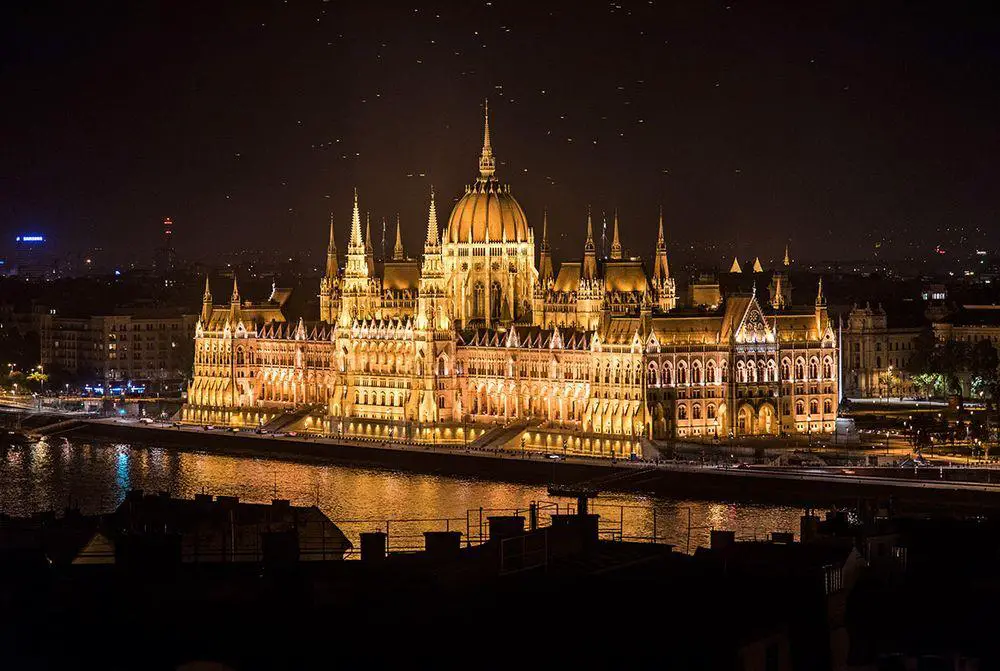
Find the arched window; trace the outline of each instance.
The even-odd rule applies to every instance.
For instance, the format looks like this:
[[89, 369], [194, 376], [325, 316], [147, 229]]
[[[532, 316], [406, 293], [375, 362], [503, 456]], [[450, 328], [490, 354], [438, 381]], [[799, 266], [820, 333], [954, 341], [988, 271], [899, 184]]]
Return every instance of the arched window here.
[[354, 399], [355, 404], [360, 404], [360, 394], [357, 390], [355, 393], [355, 401]]
[[771, 382], [777, 382], [777, 369], [774, 360], [770, 360], [767, 362], [766, 373], [766, 381]]
[[805, 406], [804, 402], [802, 400], [798, 400], [795, 404], [795, 409], [796, 415], [800, 415], [804, 414]]
[[692, 409], [692, 418], [695, 420], [701, 420], [701, 404], [695, 404]]
[[825, 399], [823, 405], [823, 410], [824, 414], [832, 414], [832, 403], [829, 399]]
[[823, 377], [826, 379], [833, 379], [834, 377], [832, 359], [829, 357], [825, 357], [823, 363]]
[[677, 384], [684, 385], [682, 384], [687, 384], [687, 367], [686, 362], [682, 361], [678, 362], [677, 369]]
[[491, 285], [490, 305], [491, 311], [491, 318], [498, 321], [501, 317], [501, 313], [503, 305], [502, 290], [499, 282], [493, 282]]
[[721, 374], [721, 381], [728, 384], [729, 380], [728, 363], [725, 361], [723, 361], [720, 366]]
[[811, 399], [809, 406], [810, 410], [810, 414], [818, 414], [819, 405], [817, 399]]
[[673, 385], [673, 369], [670, 363], [666, 362], [663, 367], [662, 377], [663, 377], [662, 381], [663, 385], [668, 386]]
[[809, 364], [809, 377], [814, 380], [819, 379], [819, 363], [817, 357], [811, 357]]
[[474, 285], [473, 294], [473, 317], [481, 318], [485, 317], [485, 287], [482, 282], [478, 282]]
[[781, 364], [781, 377], [782, 381], [791, 381], [791, 361], [787, 358], [783, 358]]
[[736, 369], [736, 378], [738, 383], [743, 383], [747, 381], [747, 372], [745, 363], [742, 360], [737, 362]]
[[679, 420], [687, 420], [687, 407], [684, 405], [679, 405], [677, 411]]
[[443, 376], [447, 375], [447, 371], [445, 357], [439, 357], [438, 362], [438, 375]]
[[746, 361], [747, 379], [748, 382], [758, 382], [758, 374], [756, 364], [753, 360]]
[[713, 404], [709, 404], [707, 407], [707, 419], [716, 419], [716, 406]]
[[700, 361], [695, 361], [692, 365], [691, 375], [693, 384], [700, 384], [702, 381], [702, 370]]
[[709, 384], [717, 384], [719, 381], [717, 377], [718, 372], [714, 360], [709, 360], [706, 365], [706, 382]]
[[795, 365], [795, 379], [800, 381], [805, 378], [805, 363], [804, 359], [800, 357], [796, 360]]
[[648, 380], [650, 385], [658, 387], [660, 386], [660, 379], [659, 372], [657, 366], [655, 362], [650, 362], [648, 369]]

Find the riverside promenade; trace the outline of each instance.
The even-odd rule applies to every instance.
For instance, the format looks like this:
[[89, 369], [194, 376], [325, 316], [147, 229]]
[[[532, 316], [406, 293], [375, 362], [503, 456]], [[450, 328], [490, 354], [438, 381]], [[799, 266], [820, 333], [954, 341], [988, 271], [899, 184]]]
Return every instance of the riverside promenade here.
[[585, 489], [597, 495], [602, 491], [699, 499], [820, 506], [854, 506], [860, 498], [891, 500], [900, 510], [944, 510], [972, 513], [1000, 511], [1000, 470], [926, 467], [921, 469], [859, 468], [734, 467], [685, 462], [613, 461], [608, 459], [456, 446], [397, 445], [385, 442], [360, 442], [313, 436], [279, 436], [196, 427], [124, 422], [112, 419], [89, 419], [63, 423], [51, 437], [108, 439], [144, 443], [161, 447], [253, 457], [327, 462], [491, 480], [544, 484], [559, 489]]

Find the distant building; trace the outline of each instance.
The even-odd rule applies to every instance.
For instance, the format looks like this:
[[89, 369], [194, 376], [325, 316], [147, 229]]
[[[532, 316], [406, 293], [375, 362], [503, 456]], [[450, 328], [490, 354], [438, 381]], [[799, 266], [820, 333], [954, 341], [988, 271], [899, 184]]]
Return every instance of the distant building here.
[[890, 317], [881, 305], [873, 309], [869, 304], [862, 308], [854, 307], [844, 320], [842, 332], [843, 392], [845, 397], [856, 398], [898, 397], [914, 396], [915, 389], [908, 371], [908, 363], [915, 350], [917, 339], [928, 323], [923, 318], [904, 320], [901, 315], [893, 315], [893, 326], [889, 325]]
[[174, 245], [174, 226], [170, 217], [163, 219], [161, 245], [156, 249], [155, 266], [156, 273], [162, 276], [172, 275], [177, 270], [177, 257]]
[[183, 391], [190, 369], [191, 350], [190, 339], [197, 321], [197, 315], [185, 315], [153, 310], [138, 310], [125, 314], [85, 316], [62, 316], [52, 310], [38, 315], [42, 365], [48, 368], [55, 367], [68, 374], [78, 377], [81, 384], [86, 384], [103, 394], [120, 393], [130, 386], [137, 391], [172, 394]]
[[36, 280], [54, 276], [56, 271], [55, 261], [48, 249], [48, 241], [44, 235], [37, 233], [26, 233], [15, 236], [15, 252], [13, 258], [8, 261], [9, 274], [23, 278]]

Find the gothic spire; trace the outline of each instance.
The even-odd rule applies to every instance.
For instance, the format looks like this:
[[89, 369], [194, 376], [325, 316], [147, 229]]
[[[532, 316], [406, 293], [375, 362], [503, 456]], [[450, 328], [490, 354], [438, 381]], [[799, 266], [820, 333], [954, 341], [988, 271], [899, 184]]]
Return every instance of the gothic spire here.
[[205, 287], [203, 295], [203, 302], [208, 303], [212, 303], [212, 295], [210, 289], [209, 276], [206, 272], [205, 283]]
[[364, 243], [362, 239], [361, 230], [360, 215], [358, 203], [358, 193], [355, 187], [354, 194], [354, 200], [351, 229], [349, 244], [349, 253], [358, 253], [359, 249], [363, 253], [364, 247]]
[[425, 248], [432, 247], [436, 247], [439, 243], [439, 233], [436, 210], [434, 189], [431, 185], [430, 192], [430, 197], [427, 233], [425, 243]]
[[763, 272], [763, 268], [760, 262], [759, 257], [755, 257], [752, 269], [754, 273], [759, 273]]
[[786, 242], [783, 264], [786, 267], [790, 266], [790, 264], [789, 247], [787, 243]]
[[366, 223], [364, 239], [365, 245], [366, 254], [373, 254], [373, 250], [372, 239], [370, 229], [370, 212], [366, 212]]
[[581, 276], [582, 279], [593, 280], [597, 278], [597, 271], [596, 250], [593, 237], [592, 222], [590, 207], [588, 205], [587, 228], [587, 236], [585, 244], [584, 255]]
[[742, 269], [738, 261], [738, 257], [734, 256], [734, 259], [729, 272], [732, 273], [742, 273]]
[[547, 234], [547, 209], [543, 211], [543, 226], [542, 239], [540, 247], [539, 268], [539, 279], [543, 281], [543, 284], [554, 275], [551, 258], [551, 252]]
[[816, 300], [816, 306], [820, 306], [825, 305], [825, 298], [823, 294], [823, 281], [821, 276], [818, 282], [818, 288]]
[[236, 274], [234, 272], [233, 282], [233, 286], [231, 298], [231, 303], [236, 304], [240, 304], [240, 299], [237, 280]]
[[543, 209], [543, 231], [542, 236], [541, 247], [540, 247], [542, 251], [548, 251], [550, 248], [548, 241], [547, 234], [547, 209]]
[[654, 268], [654, 278], [661, 280], [666, 280], [669, 276], [669, 270], [663, 225], [663, 211], [661, 206], [659, 212], [659, 227], [656, 245], [656, 252]]
[[488, 99], [484, 104], [484, 138], [482, 151], [479, 164], [481, 179], [489, 179], [494, 175], [495, 169], [495, 161], [491, 144], [489, 122]]
[[405, 259], [405, 250], [404, 250], [401, 238], [401, 228], [399, 215], [397, 213], [396, 239], [393, 254], [393, 261], [400, 261]]
[[665, 249], [665, 239], [663, 223], [663, 209], [661, 204], [659, 210], [659, 223], [657, 243], [657, 250]]
[[619, 229], [618, 212], [616, 207], [614, 214], [614, 220], [613, 241], [611, 247], [611, 251], [610, 258], [613, 260], [622, 260], [622, 246], [620, 242]]
[[329, 234], [329, 240], [327, 252], [326, 277], [332, 277], [336, 276], [338, 268], [337, 259], [337, 250], [334, 233], [334, 223], [333, 212], [330, 213]]
[[595, 252], [595, 248], [593, 236], [591, 209], [588, 204], [587, 225], [587, 234], [585, 242], [585, 252], [589, 252], [591, 253]]

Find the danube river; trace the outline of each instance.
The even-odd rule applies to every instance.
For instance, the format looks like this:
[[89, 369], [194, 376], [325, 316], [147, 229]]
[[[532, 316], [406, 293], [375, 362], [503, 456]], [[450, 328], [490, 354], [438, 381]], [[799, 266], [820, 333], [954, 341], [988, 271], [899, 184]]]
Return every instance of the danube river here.
[[[131, 489], [168, 492], [177, 497], [192, 497], [197, 493], [237, 495], [243, 500], [268, 503], [272, 498], [287, 498], [297, 505], [317, 505], [357, 543], [357, 533], [390, 526], [390, 546], [401, 548], [419, 543], [422, 531], [448, 528], [477, 534], [479, 517], [526, 509], [531, 501], [551, 501], [544, 487], [505, 482], [296, 461], [229, 456], [136, 442], [121, 443], [53, 438], [29, 446], [0, 448], [0, 512], [17, 517], [73, 505], [87, 514], [112, 511]], [[707, 544], [711, 529], [734, 530], [739, 538], [765, 538], [771, 531], [797, 531], [802, 508], [609, 494], [600, 496], [593, 504], [593, 511], [602, 515], [602, 530], [637, 538], [655, 536], [683, 551]]]

